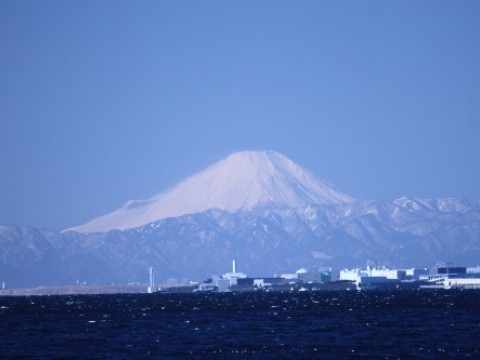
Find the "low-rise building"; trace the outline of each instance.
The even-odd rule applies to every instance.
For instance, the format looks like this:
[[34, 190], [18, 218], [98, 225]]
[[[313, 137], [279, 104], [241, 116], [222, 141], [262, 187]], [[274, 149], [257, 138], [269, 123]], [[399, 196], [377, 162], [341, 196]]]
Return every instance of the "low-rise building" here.
[[383, 266], [381, 267], [368, 267], [365, 269], [345, 269], [340, 271], [339, 279], [342, 281], [349, 281], [353, 282], [358, 290], [364, 289], [383, 288], [407, 288], [415, 287], [414, 282], [418, 282], [422, 274], [428, 273], [428, 269], [392, 269]]

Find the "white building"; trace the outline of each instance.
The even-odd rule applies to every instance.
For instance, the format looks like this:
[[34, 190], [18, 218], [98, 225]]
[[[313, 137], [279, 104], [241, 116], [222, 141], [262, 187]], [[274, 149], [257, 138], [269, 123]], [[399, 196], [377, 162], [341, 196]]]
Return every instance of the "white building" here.
[[234, 259], [232, 262], [232, 272], [223, 274], [222, 277], [222, 279], [229, 280], [230, 284], [230, 286], [235, 285], [237, 285], [237, 279], [245, 278], [248, 276], [247, 275], [240, 272], [236, 272], [236, 262]]
[[474, 275], [472, 274], [479, 275], [480, 275], [480, 266], [475, 266], [477, 267], [470, 267], [466, 268], [466, 273], [469, 275]]
[[318, 283], [329, 282], [331, 279], [331, 268], [326, 268], [314, 269], [308, 270], [304, 268], [300, 268], [293, 274], [291, 273], [283, 274], [282, 273], [280, 277], [286, 280], [298, 280], [305, 283]]
[[374, 286], [376, 284], [385, 284], [390, 282], [394, 282], [410, 280], [419, 280], [420, 276], [424, 274], [428, 274], [428, 269], [391, 269], [387, 267], [368, 267], [365, 269], [347, 269], [341, 270], [339, 280], [350, 281], [354, 282], [358, 290], [359, 289], [366, 288]]
[[369, 275], [367, 271], [363, 269], [357, 269], [359, 268], [355, 269], [344, 269], [340, 271], [339, 280], [349, 281], [360, 282], [361, 278], [364, 277], [368, 277]]
[[386, 267], [382, 267], [370, 268], [367, 267], [367, 271], [369, 272], [369, 276], [372, 277], [385, 277], [386, 279], [397, 280], [405, 280], [406, 276], [406, 270], [395, 269], [391, 269]]

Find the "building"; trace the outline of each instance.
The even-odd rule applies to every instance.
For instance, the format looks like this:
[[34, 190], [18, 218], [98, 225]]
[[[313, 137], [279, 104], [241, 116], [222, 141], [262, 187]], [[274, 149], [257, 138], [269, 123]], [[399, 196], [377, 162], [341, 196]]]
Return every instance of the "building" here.
[[325, 283], [331, 281], [331, 276], [332, 268], [323, 268], [308, 270], [304, 268], [300, 268], [293, 274], [287, 273], [289, 274], [282, 274], [280, 278], [294, 282], [309, 283]]
[[377, 267], [373, 267], [367, 266], [367, 269], [344, 269], [340, 271], [339, 281], [350, 281], [355, 284], [355, 285], [358, 290], [372, 289], [388, 289], [411, 288], [416, 288], [419, 284], [421, 280], [421, 276], [428, 273], [428, 269], [417, 269], [413, 268], [409, 269], [392, 269], [383, 266]]
[[238, 280], [240, 279], [244, 279], [248, 276], [247, 275], [236, 271], [236, 260], [232, 260], [232, 272], [223, 274], [221, 278], [221, 279], [228, 280], [230, 286], [233, 286], [238, 284]]

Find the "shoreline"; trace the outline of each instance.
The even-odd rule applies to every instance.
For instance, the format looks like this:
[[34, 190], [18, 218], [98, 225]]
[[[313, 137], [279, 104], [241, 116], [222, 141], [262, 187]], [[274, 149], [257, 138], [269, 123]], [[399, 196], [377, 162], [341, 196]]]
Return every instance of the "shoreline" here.
[[[27, 288], [12, 288], [0, 289], [0, 297], [5, 296], [39, 296], [62, 295], [90, 295], [113, 294], [148, 294], [148, 284], [137, 284], [135, 285], [88, 285], [54, 286], [42, 286]], [[196, 285], [178, 284], [159, 284], [156, 288], [158, 289], [157, 292], [161, 289], [166, 290], [171, 293], [186, 292], [193, 292]]]
[[0, 290], [0, 296], [37, 296], [46, 295], [44, 296], [53, 295], [79, 295], [83, 294], [87, 295], [108, 294], [116, 294], [125, 293], [130, 294], [143, 293], [147, 293], [148, 285], [83, 285], [61, 286], [41, 286], [30, 288], [9, 288]]

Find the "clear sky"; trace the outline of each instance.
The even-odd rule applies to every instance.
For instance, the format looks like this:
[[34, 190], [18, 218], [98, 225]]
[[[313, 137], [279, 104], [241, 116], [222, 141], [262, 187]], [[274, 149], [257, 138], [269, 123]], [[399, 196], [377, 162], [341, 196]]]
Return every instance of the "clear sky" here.
[[0, 11], [0, 224], [27, 225], [58, 230], [80, 224], [117, 208], [128, 200], [148, 198], [235, 151], [272, 149], [282, 153], [338, 188], [360, 197], [392, 200], [398, 197], [463, 197], [480, 201], [480, 0], [404, 0], [326, 1], [240, 0], [236, 1], [160, 0], [151, 1], [1, 0]]

